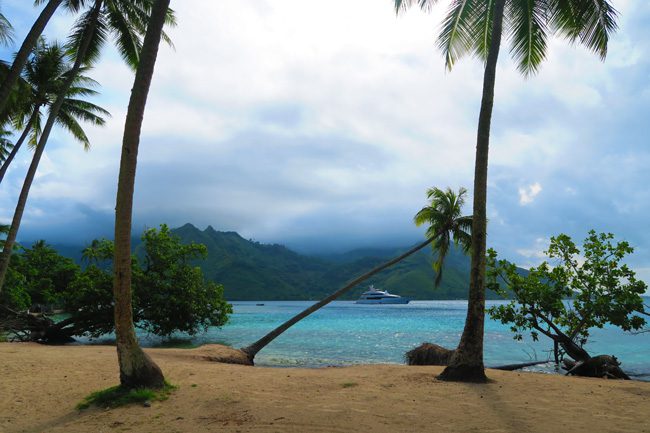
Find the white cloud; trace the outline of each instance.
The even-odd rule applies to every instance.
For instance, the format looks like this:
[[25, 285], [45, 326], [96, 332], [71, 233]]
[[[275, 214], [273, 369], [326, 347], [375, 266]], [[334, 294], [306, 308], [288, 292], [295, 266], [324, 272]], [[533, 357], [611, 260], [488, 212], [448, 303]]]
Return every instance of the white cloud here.
[[542, 190], [542, 185], [538, 182], [534, 183], [525, 187], [521, 187], [518, 189], [519, 195], [519, 201], [520, 205], [524, 206], [529, 204], [533, 202], [538, 195]]
[[[162, 47], [145, 116], [136, 184], [135, 218], [147, 224], [192, 222], [237, 231], [260, 240], [286, 242], [296, 232], [304, 239], [352, 239], [357, 245], [390, 236], [402, 243], [411, 242], [419, 233], [410, 222], [413, 214], [424, 204], [426, 187], [472, 187], [477, 123], [483, 76], [480, 63], [468, 57], [447, 73], [434, 39], [445, 7], [442, 3], [431, 15], [412, 10], [396, 18], [391, 2], [371, 0], [312, 2], [301, 0], [244, 0], [225, 2], [199, 0], [175, 2], [179, 24], [171, 33], [176, 49]], [[498, 70], [490, 152], [489, 208], [491, 245], [512, 255], [534, 239], [565, 231], [581, 236], [585, 226], [625, 233], [638, 246], [650, 246], [650, 235], [630, 228], [642, 226], [650, 208], [648, 194], [640, 186], [647, 184], [650, 91], [647, 86], [649, 48], [646, 21], [650, 10], [645, 0], [617, 0], [622, 20], [605, 63], [583, 48], [559, 39], [550, 40], [548, 58], [537, 75], [526, 80], [516, 69], [504, 44]], [[124, 117], [133, 77], [114, 50], [108, 50], [92, 74], [102, 85], [99, 103], [114, 113], [105, 128], [87, 128], [94, 148], [86, 154], [61, 131], [55, 132], [47, 151], [50, 162], [36, 182], [28, 206], [38, 210], [23, 227], [63, 227], [84, 218], [98, 218], [92, 211], [109, 215], [113, 208]], [[30, 154], [23, 154], [0, 187], [0, 217], [10, 215]], [[60, 15], [47, 32], [64, 36], [72, 17]], [[542, 185], [558, 197], [541, 200]], [[5, 2], [2, 11], [10, 16], [15, 2]], [[638, 263], [650, 263], [650, 251]], [[20, 5], [21, 13], [37, 10]], [[625, 210], [625, 219], [611, 218]], [[32, 19], [23, 19], [25, 30]]]

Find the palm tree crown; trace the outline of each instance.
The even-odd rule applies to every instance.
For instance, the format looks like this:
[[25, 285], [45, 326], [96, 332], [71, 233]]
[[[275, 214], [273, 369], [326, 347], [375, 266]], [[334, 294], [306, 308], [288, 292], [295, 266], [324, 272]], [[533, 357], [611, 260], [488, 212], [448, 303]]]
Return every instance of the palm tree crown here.
[[[76, 55], [82, 46], [89, 27], [93, 28], [91, 42], [83, 56], [83, 63], [89, 65], [97, 60], [103, 47], [110, 36], [112, 36], [119, 53], [130, 67], [135, 71], [139, 62], [140, 55], [142, 48], [143, 36], [146, 32], [147, 26], [154, 0], [82, 0], [80, 6], [92, 6], [84, 12], [76, 22], [68, 41], [68, 49]], [[165, 25], [174, 26], [176, 22], [173, 10], [169, 9], [166, 14]], [[162, 39], [171, 45], [171, 39], [163, 32]], [[94, 13], [97, 8], [99, 13]]]
[[[15, 120], [16, 129], [27, 127], [31, 129], [30, 145], [35, 146], [40, 135], [43, 114], [41, 108], [51, 106], [62, 89], [72, 66], [64, 49], [56, 42], [50, 44], [40, 41], [36, 48], [34, 55], [26, 65], [24, 73], [24, 80], [29, 86], [31, 90], [30, 98], [26, 101], [23, 110], [24, 116]], [[110, 116], [109, 112], [100, 107], [81, 98], [98, 95], [96, 91], [91, 88], [99, 85], [96, 81], [80, 73], [74, 77], [73, 85], [67, 90], [63, 105], [56, 119], [56, 123], [71, 133], [74, 138], [81, 142], [87, 151], [91, 143], [77, 120], [82, 120], [91, 124], [101, 126], [105, 124], [105, 120], [100, 116]], [[33, 124], [25, 124], [30, 118], [34, 115]]]
[[[0, 182], [2, 182], [9, 167], [27, 137], [29, 137], [29, 145], [35, 148], [41, 135], [42, 129], [43, 108], [50, 108], [61, 91], [71, 70], [70, 60], [64, 49], [56, 42], [47, 44], [42, 38], [36, 46], [32, 55], [26, 65], [20, 83], [26, 90], [21, 93], [16, 111], [12, 116], [14, 130], [23, 132], [13, 147], [6, 146], [7, 152], [3, 159], [0, 150], [0, 161], [3, 165], [0, 169]], [[111, 116], [106, 110], [81, 98], [97, 95], [97, 92], [91, 88], [98, 83], [84, 75], [75, 75], [72, 86], [67, 90], [65, 98], [56, 118], [56, 123], [65, 129], [88, 150], [90, 146], [90, 142], [79, 121], [101, 126], [105, 124], [104, 117]]]
[[436, 272], [435, 286], [438, 287], [442, 278], [442, 268], [452, 240], [456, 246], [460, 246], [467, 254], [471, 246], [471, 238], [472, 216], [461, 216], [465, 200], [466, 189], [461, 187], [457, 194], [450, 188], [443, 190], [435, 187], [427, 189], [427, 197], [430, 201], [429, 205], [421, 209], [414, 217], [414, 221], [417, 227], [427, 223], [426, 237], [435, 239], [432, 243], [432, 248], [437, 254], [437, 258], [433, 265]]
[[[503, 27], [503, 33], [510, 41], [510, 53], [518, 64], [519, 69], [525, 76], [535, 73], [546, 56], [548, 36], [558, 34], [573, 42], [577, 41], [596, 53], [602, 58], [606, 56], [609, 37], [617, 28], [616, 21], [617, 13], [608, 0], [506, 0]], [[495, 0], [452, 0], [438, 37], [438, 43], [445, 56], [447, 69], [451, 69], [457, 60], [467, 54], [473, 54], [486, 62], [492, 36]], [[422, 10], [428, 10], [437, 4], [439, 0], [395, 0], [395, 9], [399, 12], [417, 4]]]

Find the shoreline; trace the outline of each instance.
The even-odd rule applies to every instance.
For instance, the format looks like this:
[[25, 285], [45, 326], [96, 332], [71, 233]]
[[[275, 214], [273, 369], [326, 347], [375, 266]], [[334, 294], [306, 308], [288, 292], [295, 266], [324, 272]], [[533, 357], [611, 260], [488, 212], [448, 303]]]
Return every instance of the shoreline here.
[[318, 369], [253, 367], [215, 363], [205, 360], [228, 350], [225, 346], [210, 345], [195, 349], [145, 349], [160, 366], [170, 382], [179, 387], [166, 402], [154, 402], [150, 408], [131, 406], [108, 410], [93, 408], [80, 412], [73, 407], [91, 392], [118, 384], [118, 370], [114, 346], [44, 346], [32, 343], [0, 343], [0, 382], [4, 385], [0, 397], [0, 432], [83, 432], [96, 431], [163, 432], [339, 432], [368, 431], [383, 433], [423, 431], [452, 432], [488, 431], [505, 432], [650, 432], [650, 423], [645, 415], [650, 399], [650, 384], [645, 382], [579, 378], [528, 372], [487, 371], [491, 382], [483, 385], [441, 382], [434, 378], [442, 368], [382, 364]]

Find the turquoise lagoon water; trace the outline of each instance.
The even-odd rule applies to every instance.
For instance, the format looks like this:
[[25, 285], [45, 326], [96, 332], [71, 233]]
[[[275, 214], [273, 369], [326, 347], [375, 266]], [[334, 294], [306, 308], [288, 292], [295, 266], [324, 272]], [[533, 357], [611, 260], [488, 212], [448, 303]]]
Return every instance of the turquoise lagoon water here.
[[[405, 352], [425, 341], [432, 342], [450, 348], [456, 347], [463, 329], [466, 313], [467, 301], [413, 301], [406, 305], [359, 305], [351, 301], [335, 301], [292, 327], [256, 355], [256, 365], [287, 367], [315, 367], [381, 363], [402, 363]], [[257, 302], [233, 302], [234, 311], [228, 324], [221, 328], [211, 328], [206, 332], [193, 337], [179, 335], [171, 342], [175, 345], [217, 343], [240, 347], [250, 344], [281, 323], [313, 303], [304, 301], [261, 301]], [[592, 354], [614, 354], [621, 360], [626, 371], [643, 380], [650, 380], [650, 333], [635, 335], [625, 333], [614, 327], [594, 330], [586, 348]], [[521, 341], [515, 341], [508, 327], [487, 318], [485, 333], [485, 364], [489, 366], [548, 359], [552, 348], [550, 340], [542, 337], [537, 343], [528, 337]], [[170, 344], [154, 336], [140, 335], [143, 346], [157, 346]], [[555, 367], [549, 365], [530, 369], [553, 372]], [[499, 301], [488, 301], [488, 307]]]

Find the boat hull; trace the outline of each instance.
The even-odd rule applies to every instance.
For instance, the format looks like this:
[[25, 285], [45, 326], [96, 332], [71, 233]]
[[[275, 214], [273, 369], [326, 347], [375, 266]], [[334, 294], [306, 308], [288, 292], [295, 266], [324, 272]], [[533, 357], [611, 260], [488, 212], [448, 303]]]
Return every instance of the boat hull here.
[[355, 303], [358, 304], [407, 304], [411, 301], [409, 300], [411, 299], [399, 297], [401, 298], [390, 298], [375, 300], [367, 300], [361, 299], [356, 301]]

